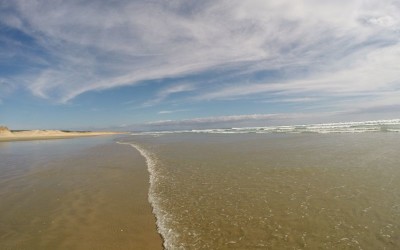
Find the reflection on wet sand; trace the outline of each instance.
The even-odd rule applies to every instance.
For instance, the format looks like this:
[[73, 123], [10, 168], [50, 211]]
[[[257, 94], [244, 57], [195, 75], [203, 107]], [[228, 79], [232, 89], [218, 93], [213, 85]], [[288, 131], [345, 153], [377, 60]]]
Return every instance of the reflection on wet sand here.
[[[9, 145], [1, 150], [1, 157], [0, 194], [1, 198], [0, 215], [0, 249], [162, 249], [161, 239], [156, 231], [155, 222], [147, 197], [148, 187], [148, 175], [145, 163], [139, 153], [128, 147], [111, 142], [94, 145], [87, 141], [92, 139], [75, 139], [62, 142], [16, 142], [21, 144]], [[22, 150], [25, 155], [19, 155]]]

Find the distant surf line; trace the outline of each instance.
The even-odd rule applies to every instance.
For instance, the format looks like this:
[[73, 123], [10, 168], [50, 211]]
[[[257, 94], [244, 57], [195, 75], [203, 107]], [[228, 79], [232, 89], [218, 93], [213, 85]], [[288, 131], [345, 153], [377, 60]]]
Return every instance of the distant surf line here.
[[140, 132], [130, 134], [132, 135], [151, 135], [156, 136], [165, 134], [184, 133], [199, 133], [222, 134], [258, 133], [285, 133], [290, 134], [313, 133], [319, 134], [342, 133], [355, 133], [378, 132], [400, 132], [400, 119], [393, 119], [389, 120], [380, 120], [357, 122], [320, 123], [319, 124], [297, 125], [268, 126], [260, 127], [253, 127], [231, 128], [199, 129], [188, 130], [170, 131]]

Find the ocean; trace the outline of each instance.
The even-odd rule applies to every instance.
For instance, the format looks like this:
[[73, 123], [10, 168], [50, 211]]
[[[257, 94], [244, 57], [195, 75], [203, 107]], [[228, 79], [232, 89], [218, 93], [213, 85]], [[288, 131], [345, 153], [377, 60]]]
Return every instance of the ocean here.
[[326, 124], [256, 128], [224, 129], [193, 131], [136, 133], [119, 141], [124, 144], [128, 144], [137, 149], [146, 160], [150, 176], [149, 200], [157, 220], [158, 231], [162, 235], [165, 249], [400, 249], [400, 147], [399, 120], [354, 123]]

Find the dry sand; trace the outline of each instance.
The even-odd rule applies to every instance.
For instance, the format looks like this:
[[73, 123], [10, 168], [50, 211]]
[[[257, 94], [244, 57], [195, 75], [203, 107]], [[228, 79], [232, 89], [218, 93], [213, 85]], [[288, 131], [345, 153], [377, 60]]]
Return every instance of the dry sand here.
[[61, 159], [51, 161], [34, 168], [16, 177], [1, 177], [0, 182], [0, 195], [1, 199], [0, 214], [0, 249], [162, 249], [162, 241], [156, 230], [156, 224], [148, 200], [148, 174], [145, 162], [138, 152], [131, 147], [114, 143], [110, 143], [83, 150], [77, 154], [65, 156]]
[[86, 131], [82, 132], [78, 131], [73, 131], [69, 132], [58, 130], [36, 130], [16, 131], [12, 131], [8, 130], [8, 128], [0, 126], [0, 141], [17, 141], [34, 140], [57, 139], [69, 138], [80, 137], [91, 136], [110, 135], [123, 134], [123, 132], [96, 132]]

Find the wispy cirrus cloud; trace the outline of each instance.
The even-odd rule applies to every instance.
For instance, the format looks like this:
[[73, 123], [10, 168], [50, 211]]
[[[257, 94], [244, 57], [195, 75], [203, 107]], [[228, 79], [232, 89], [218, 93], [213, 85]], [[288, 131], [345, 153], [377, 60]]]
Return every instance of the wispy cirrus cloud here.
[[300, 103], [311, 102], [315, 102], [321, 99], [313, 97], [302, 97], [300, 98], [282, 98], [270, 99], [262, 101], [262, 102], [267, 103]]
[[158, 112], [158, 114], [164, 115], [165, 114], [171, 114], [181, 112], [185, 112], [189, 110], [185, 109], [179, 109], [177, 110], [163, 110]]
[[163, 101], [172, 95], [181, 93], [190, 92], [196, 89], [196, 87], [192, 84], [179, 84], [175, 85], [169, 86], [166, 88], [164, 88], [158, 91], [155, 97], [152, 99], [143, 104], [143, 106], [151, 106], [159, 103]]
[[[239, 99], [244, 96], [264, 94], [266, 96], [280, 96], [283, 103], [286, 100], [309, 100], [308, 96], [318, 96], [320, 100], [325, 97], [334, 98], [342, 97], [342, 100], [335, 99], [334, 106], [338, 107], [341, 103], [347, 99], [351, 99], [353, 106], [358, 104], [363, 105], [367, 104], [371, 105], [371, 102], [378, 102], [383, 98], [394, 103], [400, 103], [400, 98], [398, 90], [400, 89], [400, 68], [399, 64], [400, 52], [400, 45], [394, 45], [392, 46], [380, 48], [353, 59], [349, 62], [338, 61], [329, 65], [330, 67], [339, 68], [332, 73], [329, 68], [323, 68], [317, 73], [298, 79], [286, 79], [279, 82], [270, 82], [251, 84], [234, 84], [221, 88], [216, 91], [205, 92], [198, 95], [195, 99], [202, 100], [214, 100]], [[361, 98], [354, 100], [354, 97], [367, 96], [369, 101], [367, 103]], [[338, 64], [346, 63], [346, 67], [340, 67]]]
[[[268, 100], [269, 95], [282, 96], [281, 100], [301, 100], [308, 96], [327, 97], [332, 100], [331, 109], [342, 107], [354, 96], [367, 95], [369, 99], [358, 98], [356, 105], [379, 104], [385, 101], [386, 106], [400, 103], [399, 89], [400, 37], [400, 3], [394, 0], [372, 1], [344, 0], [334, 1], [302, 0], [242, 1], [238, 0], [196, 1], [115, 1], [111, 4], [103, 1], [57, 1], [43, 0], [29, 1], [18, 0], [1, 4], [0, 24], [23, 33], [27, 38], [22, 39], [24, 44], [29, 43], [42, 53], [26, 53], [33, 68], [23, 74], [23, 87], [31, 91], [36, 96], [65, 103], [86, 92], [105, 90], [122, 86], [134, 86], [144, 81], [205, 75], [215, 71], [220, 72], [218, 82], [209, 83], [193, 78], [191, 83], [161, 86], [143, 106], [157, 105], [172, 97], [178, 98], [178, 93], [187, 95], [182, 99], [196, 102], [239, 99], [260, 96]], [[16, 46], [9, 42], [7, 46], [8, 51], [15, 51]], [[238, 75], [237, 81], [232, 80], [232, 74]], [[270, 71], [277, 76], [268, 79]]]

